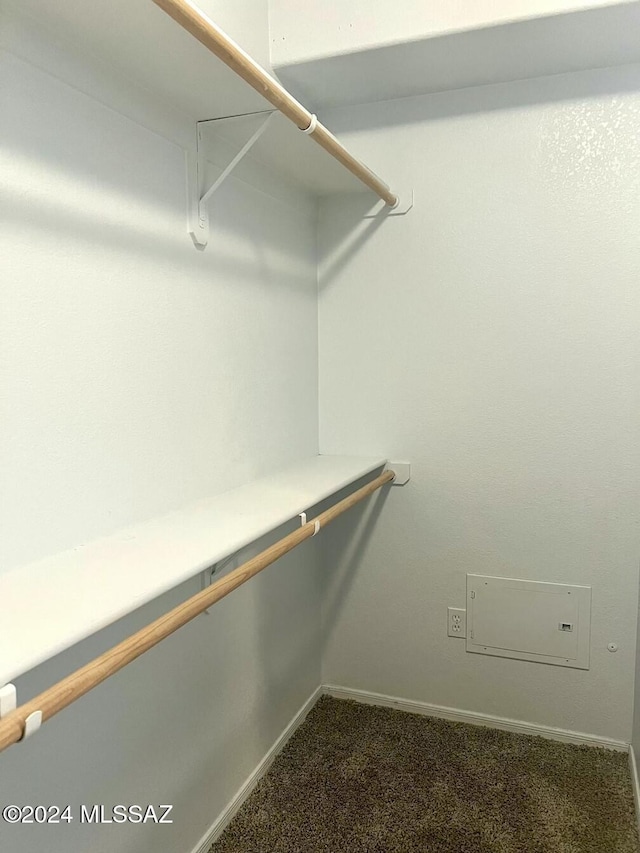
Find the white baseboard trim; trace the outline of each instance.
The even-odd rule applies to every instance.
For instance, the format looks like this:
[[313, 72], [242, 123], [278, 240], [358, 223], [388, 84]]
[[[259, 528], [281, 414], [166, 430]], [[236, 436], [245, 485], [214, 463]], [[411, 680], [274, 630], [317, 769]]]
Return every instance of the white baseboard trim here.
[[318, 687], [300, 709], [255, 769], [246, 780], [198, 843], [191, 853], [207, 853], [210, 847], [219, 837], [252, 792], [256, 785], [268, 770], [273, 761], [304, 720], [323, 693], [322, 687]]
[[504, 730], [519, 733], [539, 736], [568, 743], [602, 747], [627, 752], [629, 756], [633, 789], [640, 833], [640, 782], [634, 752], [631, 746], [625, 742], [573, 731], [537, 725], [531, 723], [457, 709], [334, 685], [323, 685], [316, 689], [287, 726], [277, 740], [194, 848], [191, 853], [207, 853], [211, 845], [217, 840], [239, 810], [270, 766], [322, 695], [328, 695], [336, 698], [353, 700], [361, 703], [393, 708], [407, 712]]
[[635, 805], [636, 814], [636, 818], [638, 826], [638, 832], [640, 836], [640, 781], [638, 775], [638, 769], [634, 749], [631, 744], [629, 747], [629, 759], [631, 775], [631, 779]]
[[547, 727], [531, 723], [430, 704], [425, 702], [410, 700], [334, 685], [323, 685], [323, 693], [341, 699], [350, 699], [361, 703], [387, 707], [418, 714], [446, 719], [452, 721], [486, 726], [512, 732], [539, 736], [568, 743], [601, 747], [625, 752], [629, 752], [629, 743], [594, 735], [551, 727]]

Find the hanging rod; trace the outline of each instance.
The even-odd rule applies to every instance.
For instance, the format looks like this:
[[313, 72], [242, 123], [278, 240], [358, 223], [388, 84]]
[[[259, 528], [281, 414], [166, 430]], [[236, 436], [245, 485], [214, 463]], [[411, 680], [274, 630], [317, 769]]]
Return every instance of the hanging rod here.
[[396, 207], [399, 202], [398, 196], [372, 171], [350, 153], [322, 123], [290, 94], [280, 83], [256, 62], [204, 14], [185, 0], [152, 0], [165, 12], [206, 47], [300, 129], [337, 160], [350, 172], [372, 190], [391, 208]]
[[0, 752], [18, 742], [39, 728], [40, 724], [68, 706], [180, 628], [317, 532], [343, 513], [395, 478], [395, 471], [387, 470], [369, 483], [334, 505], [223, 577], [54, 685], [23, 705], [10, 711], [0, 719]]

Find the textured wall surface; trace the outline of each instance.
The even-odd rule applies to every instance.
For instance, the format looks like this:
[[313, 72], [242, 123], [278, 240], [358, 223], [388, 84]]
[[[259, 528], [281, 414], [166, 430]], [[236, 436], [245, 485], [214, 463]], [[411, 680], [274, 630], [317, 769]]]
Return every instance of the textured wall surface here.
[[[398, 187], [415, 187], [416, 205], [408, 215], [381, 222], [361, 218], [360, 202], [325, 201], [320, 222], [320, 372], [321, 452], [375, 452], [412, 462], [412, 481], [390, 499], [370, 529], [363, 514], [355, 536], [349, 520], [332, 534], [325, 620], [324, 682], [627, 740], [631, 735], [638, 574], [639, 422], [640, 315], [638, 229], [640, 219], [639, 68], [622, 71], [583, 74], [359, 107], [330, 114], [330, 124], [365, 160]], [[464, 653], [464, 642], [446, 636], [446, 607], [464, 605], [466, 572], [593, 585], [591, 668], [588, 672]], [[619, 644], [617, 654], [606, 651], [610, 640]]]
[[[215, 198], [210, 248], [198, 254], [185, 234], [184, 125], [142, 93], [82, 65], [41, 71], [5, 52], [0, 70], [1, 159], [0, 242], [0, 572], [250, 480], [318, 450], [318, 368], [322, 451], [411, 459], [412, 483], [337, 522], [325, 542], [324, 681], [627, 740], [631, 731], [638, 569], [638, 263], [640, 74], [637, 69], [560, 78], [358, 108], [326, 118], [393, 185], [416, 188], [416, 207], [406, 219], [362, 219], [362, 197], [326, 200], [320, 226], [320, 366], [316, 293], [316, 228], [313, 210], [302, 198], [272, 196], [233, 179]], [[37, 737], [1, 755], [0, 803], [174, 803], [171, 827], [0, 827], [0, 848], [22, 853], [45, 848], [52, 853], [172, 853], [192, 848], [320, 681], [319, 541], [307, 544], [43, 727]], [[594, 586], [592, 668], [586, 672], [465, 654], [462, 642], [446, 638], [446, 606], [463, 606], [467, 570]], [[20, 679], [19, 698], [27, 699], [199, 588], [198, 578]], [[261, 2], [225, 22], [243, 44], [240, 21], [263, 21]]]
[[[211, 244], [204, 254], [195, 250], [186, 231], [185, 154], [180, 147], [6, 52], [0, 68], [0, 112], [2, 119], [0, 238], [0, 568], [6, 570], [239, 485], [317, 451], [317, 307], [314, 212], [301, 202], [293, 207], [233, 180], [215, 197]], [[173, 826], [0, 826], [0, 849], [10, 851], [172, 853], [191, 850], [320, 681], [319, 605], [314, 545], [306, 546], [227, 599], [50, 722], [32, 740], [1, 755], [0, 802], [70, 805], [132, 803], [174, 803]], [[196, 579], [18, 680], [19, 700], [27, 699], [200, 588]], [[121, 93], [106, 80], [101, 89], [117, 108]]]

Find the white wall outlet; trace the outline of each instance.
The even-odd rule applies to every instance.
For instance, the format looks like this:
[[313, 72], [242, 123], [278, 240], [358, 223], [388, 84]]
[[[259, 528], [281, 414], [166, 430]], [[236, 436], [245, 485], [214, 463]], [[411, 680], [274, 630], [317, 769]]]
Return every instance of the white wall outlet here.
[[453, 637], [466, 638], [466, 609], [448, 607], [448, 636]]

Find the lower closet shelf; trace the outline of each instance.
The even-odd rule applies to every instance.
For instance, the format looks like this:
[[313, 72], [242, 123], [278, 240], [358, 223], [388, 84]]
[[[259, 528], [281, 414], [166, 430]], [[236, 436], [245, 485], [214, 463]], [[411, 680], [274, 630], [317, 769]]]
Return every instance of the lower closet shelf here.
[[143, 524], [128, 527], [111, 536], [0, 574], [0, 682], [1, 686], [237, 551], [362, 477], [384, 467], [386, 459], [318, 455], [266, 477]]

